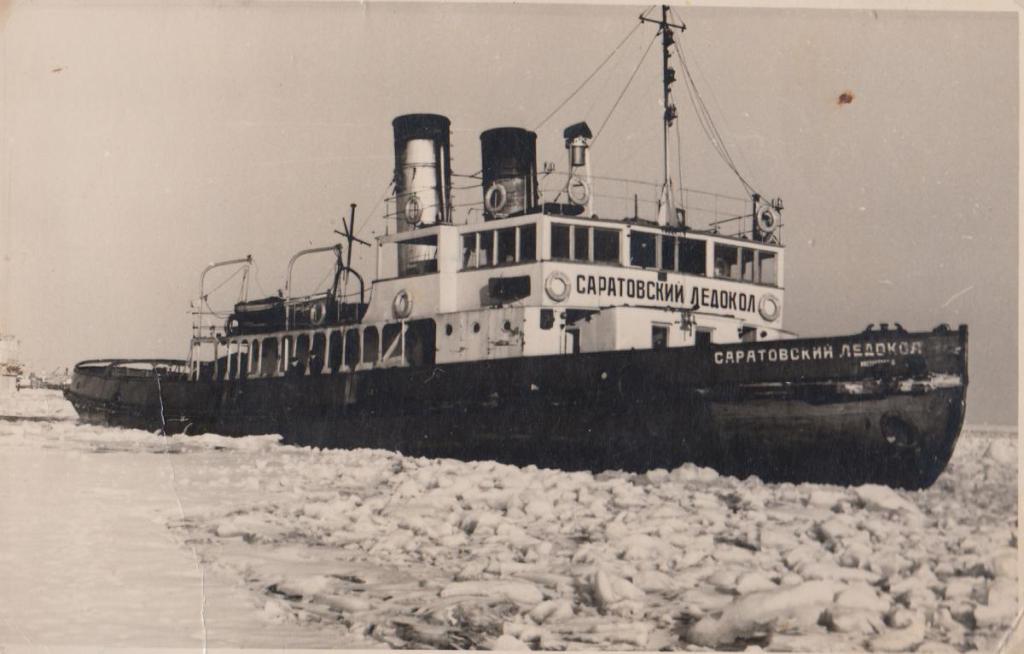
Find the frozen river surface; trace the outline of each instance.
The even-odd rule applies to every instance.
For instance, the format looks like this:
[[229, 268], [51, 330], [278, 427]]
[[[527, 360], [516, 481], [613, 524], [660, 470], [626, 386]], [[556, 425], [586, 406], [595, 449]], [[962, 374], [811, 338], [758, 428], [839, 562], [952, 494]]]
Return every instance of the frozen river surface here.
[[376, 450], [326, 451], [279, 446], [276, 438], [173, 437], [74, 425], [71, 408], [52, 392], [23, 391], [14, 399], [0, 399], [0, 416], [49, 416], [54, 421], [0, 418], [0, 646], [230, 647], [353, 648], [740, 649], [796, 651], [992, 651], [1012, 622], [1017, 604], [1017, 434], [983, 429], [966, 430], [946, 473], [927, 491], [895, 491], [884, 487], [774, 484], [728, 478], [691, 465], [639, 475], [572, 473], [487, 463], [413, 458]]

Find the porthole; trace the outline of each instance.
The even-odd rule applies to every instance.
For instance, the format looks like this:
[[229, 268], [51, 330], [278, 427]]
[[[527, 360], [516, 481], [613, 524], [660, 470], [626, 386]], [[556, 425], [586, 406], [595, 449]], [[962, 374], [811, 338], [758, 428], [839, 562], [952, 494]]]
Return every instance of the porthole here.
[[445, 333], [447, 336], [451, 336], [453, 332], [453, 328], [451, 324], [446, 324], [445, 329]]
[[503, 326], [504, 330], [509, 332], [512, 331], [512, 325], [510, 321], [506, 319]]
[[473, 332], [475, 333], [479, 333], [480, 329], [480, 324], [476, 322], [474, 322], [472, 326]]

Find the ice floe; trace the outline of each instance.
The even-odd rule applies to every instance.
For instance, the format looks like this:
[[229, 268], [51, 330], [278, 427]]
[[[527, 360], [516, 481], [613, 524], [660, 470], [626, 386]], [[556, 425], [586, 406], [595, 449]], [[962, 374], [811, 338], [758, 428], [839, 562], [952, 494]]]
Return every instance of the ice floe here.
[[258, 619], [271, 625], [296, 625], [336, 635], [326, 646], [378, 644], [391, 647], [533, 649], [693, 649], [702, 647], [775, 651], [912, 651], [938, 653], [992, 648], [1016, 613], [1017, 557], [1016, 440], [965, 431], [946, 473], [929, 490], [912, 492], [871, 485], [850, 488], [817, 484], [765, 484], [756, 479], [738, 480], [692, 464], [642, 474], [565, 472], [482, 462], [414, 458], [379, 450], [324, 451], [281, 446], [277, 436], [229, 438], [214, 435], [161, 437], [141, 432], [79, 426], [68, 422], [0, 422], [0, 447], [53, 448], [89, 457], [115, 452], [140, 457], [159, 455], [171, 465], [184, 517], [168, 510], [163, 518], [170, 534], [194, 548], [205, 563], [252, 595]]

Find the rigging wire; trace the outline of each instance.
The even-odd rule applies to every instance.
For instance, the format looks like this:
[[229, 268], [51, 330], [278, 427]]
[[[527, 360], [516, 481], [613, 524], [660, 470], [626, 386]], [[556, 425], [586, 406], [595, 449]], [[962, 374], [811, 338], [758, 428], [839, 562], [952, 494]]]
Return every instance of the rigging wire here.
[[[690, 59], [702, 82], [703, 87], [710, 96], [712, 101], [714, 111], [726, 132], [729, 133], [729, 126], [725, 123], [724, 118], [725, 113], [720, 102], [718, 101], [714, 86], [709, 82], [708, 77], [704, 74], [699, 62], [691, 51]], [[743, 150], [736, 150], [741, 163], [745, 164], [745, 168], [750, 168], [743, 156]], [[680, 44], [681, 48], [686, 44]]]
[[229, 316], [231, 312], [219, 311], [214, 309], [209, 303], [209, 299], [210, 295], [217, 292], [238, 275], [244, 271], [242, 284], [244, 285], [248, 271], [248, 266], [240, 266], [236, 268], [234, 272], [215, 287], [199, 298], [201, 305], [199, 311], [202, 312], [202, 306], [205, 306], [208, 313], [221, 318], [225, 318]]
[[266, 297], [270, 295], [261, 284], [259, 274], [260, 270], [255, 260], [254, 259], [251, 265], [254, 269], [253, 279], [260, 292], [262, 296]]
[[595, 143], [628, 89], [657, 39], [657, 33], [644, 52], [640, 60], [630, 76], [626, 84], [616, 100], [608, 114], [603, 121], [591, 141], [591, 146]]
[[[326, 272], [324, 275], [314, 288], [319, 289], [322, 287], [329, 277], [330, 277], [334, 274], [335, 270], [336, 263], [334, 263]], [[315, 291], [309, 295], [315, 294], [317, 292]]]
[[[372, 217], [381, 204], [388, 195], [394, 181], [389, 181], [381, 195], [373, 207], [368, 213], [368, 216]], [[366, 226], [371, 221], [367, 220], [364, 220], [362, 225], [357, 229], [354, 236], [359, 238]], [[342, 220], [346, 220], [343, 215]]]
[[[674, 47], [684, 72], [684, 81], [699, 124], [718, 155], [733, 172], [749, 194], [755, 194], [756, 190], [740, 172], [715, 124], [711, 114], [702, 98], [692, 75], [680, 44], [676, 42]], [[678, 21], [678, 17], [673, 10], [673, 15]]]
[[238, 266], [233, 273], [224, 280], [217, 286], [204, 294], [203, 298], [204, 302], [212, 293], [214, 293], [224, 286], [229, 282], [243, 270], [246, 266]]
[[[642, 23], [638, 22], [604, 59], [577, 88], [539, 123], [534, 129], [534, 132], [538, 130], [570, 101], [597, 74], [640, 27]], [[644, 12], [644, 15], [653, 8], [653, 5]]]
[[732, 157], [697, 87], [681, 49], [677, 42], [675, 49], [682, 66], [686, 88], [697, 117], [698, 123], [718, 155], [736, 176], [749, 195], [757, 192], [739, 170]]

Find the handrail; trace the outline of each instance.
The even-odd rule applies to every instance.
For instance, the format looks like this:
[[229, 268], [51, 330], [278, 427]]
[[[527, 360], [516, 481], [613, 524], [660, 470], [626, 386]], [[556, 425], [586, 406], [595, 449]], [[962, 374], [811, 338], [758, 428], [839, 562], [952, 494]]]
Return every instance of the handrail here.
[[723, 219], [709, 222], [708, 224], [713, 226], [735, 221], [745, 219], [750, 219], [752, 215], [746, 214], [748, 215], [739, 215], [728, 218]]
[[[606, 175], [590, 174], [588, 179], [592, 185], [590, 189], [590, 208], [594, 214], [642, 218], [644, 213], [653, 214], [653, 208], [660, 206], [663, 183]], [[712, 230], [717, 226], [709, 222], [749, 211], [751, 198], [694, 188], [673, 186], [677, 209], [684, 209], [686, 217], [695, 219], [687, 227], [698, 230]], [[558, 203], [565, 190], [565, 182], [572, 174], [564, 170], [549, 169], [538, 173], [537, 180], [538, 206], [550, 202]], [[470, 196], [462, 195], [464, 201], [450, 204], [452, 208], [459, 210], [458, 216], [452, 216], [452, 224], [468, 224], [475, 221], [484, 204], [483, 199], [475, 190], [482, 189], [482, 184], [467, 184], [459, 189]], [[402, 218], [389, 197], [385, 199], [384, 218], [387, 225]]]
[[81, 361], [76, 364], [75, 368], [86, 366], [95, 366], [99, 364], [108, 365], [118, 365], [134, 363], [160, 364], [175, 365], [187, 363], [181, 359], [165, 359], [159, 358], [155, 359], [133, 358], [110, 358], [108, 359], [93, 359]]
[[188, 361], [179, 359], [92, 359], [77, 363], [73, 369], [75, 373], [90, 374], [109, 374], [112, 369], [123, 368], [130, 370], [129, 366], [133, 364], [144, 364], [150, 366], [151, 372], [157, 375], [162, 373], [177, 374], [187, 374], [188, 368]]

